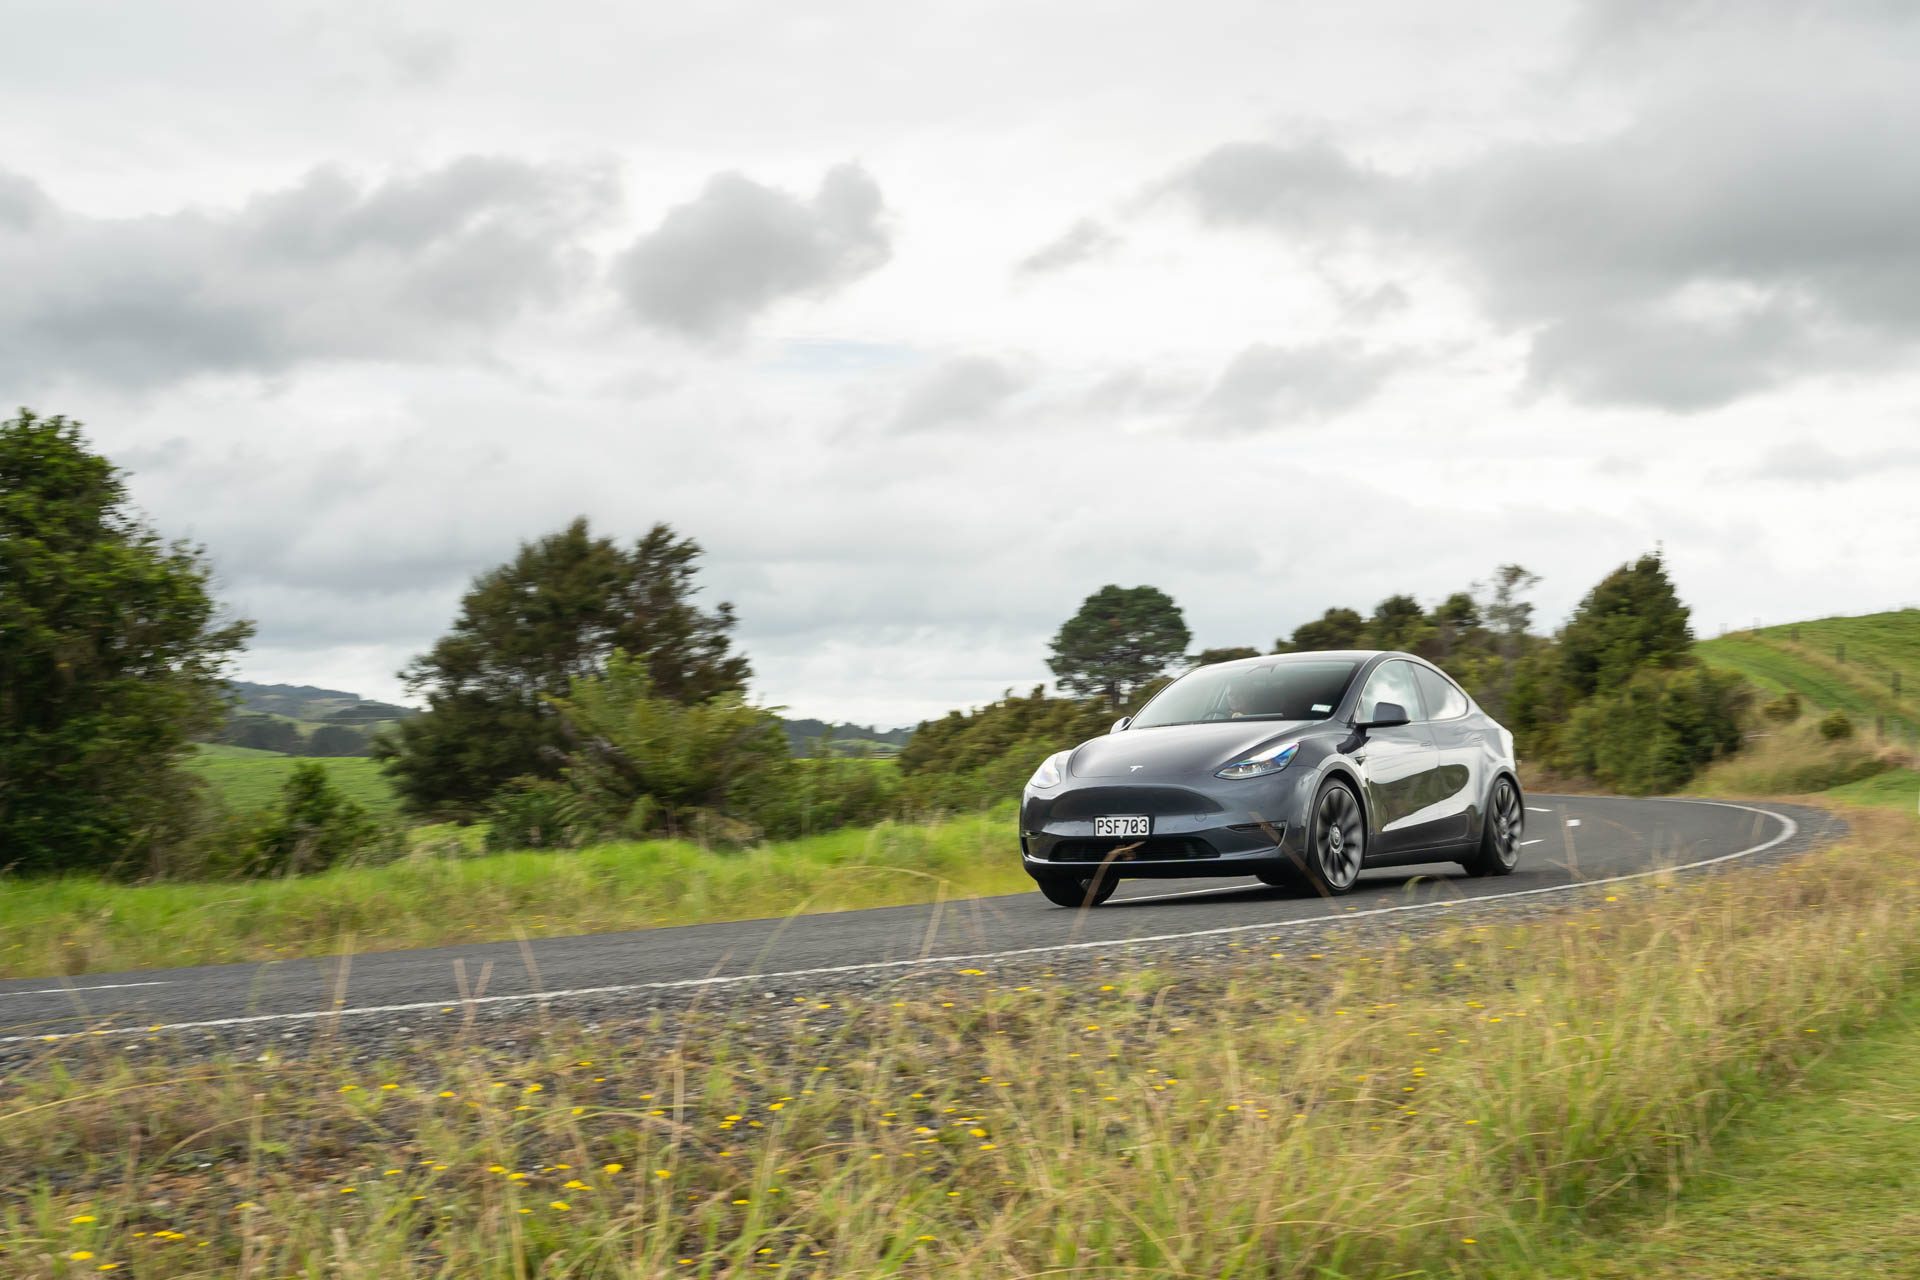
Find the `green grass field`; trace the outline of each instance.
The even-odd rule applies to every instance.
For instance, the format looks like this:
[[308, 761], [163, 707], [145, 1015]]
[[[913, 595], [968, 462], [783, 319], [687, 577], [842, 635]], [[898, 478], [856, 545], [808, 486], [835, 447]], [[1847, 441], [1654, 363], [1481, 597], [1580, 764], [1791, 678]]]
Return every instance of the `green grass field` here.
[[[270, 806], [278, 799], [281, 787], [296, 766], [310, 759], [219, 744], [201, 744], [187, 764], [189, 769], [205, 781], [226, 807], [236, 812], [250, 812]], [[376, 761], [363, 757], [311, 757], [328, 771], [329, 777], [346, 794], [379, 817], [392, 817], [398, 814], [398, 800]]]
[[730, 852], [669, 840], [613, 843], [572, 851], [450, 856], [422, 841], [413, 855], [388, 865], [344, 868], [297, 878], [125, 885], [82, 876], [20, 881], [0, 895], [0, 977], [283, 958], [352, 949], [368, 950], [592, 932], [891, 905], [1025, 890], [1031, 884], [1019, 865], [1011, 806], [992, 814], [929, 824], [886, 823]]
[[1910, 742], [1920, 731], [1920, 609], [1886, 613], [1825, 619], [1734, 633], [1697, 643], [1694, 651], [1708, 665], [1740, 674], [1773, 695], [1791, 691], [1820, 711], [1843, 711], [1868, 733], [1883, 718], [1893, 736]]

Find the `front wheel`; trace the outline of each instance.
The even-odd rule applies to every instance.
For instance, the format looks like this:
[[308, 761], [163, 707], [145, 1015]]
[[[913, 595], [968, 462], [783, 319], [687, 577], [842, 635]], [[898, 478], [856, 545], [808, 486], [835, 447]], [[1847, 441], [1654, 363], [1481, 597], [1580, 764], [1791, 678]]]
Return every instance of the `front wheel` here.
[[1037, 881], [1040, 891], [1052, 903], [1062, 907], [1075, 908], [1099, 906], [1111, 898], [1117, 887], [1118, 879], [1110, 875], [1094, 876], [1048, 876]]
[[1504, 876], [1512, 873], [1517, 863], [1517, 855], [1524, 831], [1524, 807], [1518, 787], [1511, 779], [1503, 776], [1497, 781], [1483, 824], [1483, 835], [1479, 846], [1472, 856], [1461, 863], [1471, 876]]
[[1345, 781], [1333, 778], [1324, 785], [1315, 799], [1302, 870], [1313, 889], [1325, 896], [1343, 895], [1354, 886], [1363, 862], [1367, 837], [1364, 813], [1356, 795]]

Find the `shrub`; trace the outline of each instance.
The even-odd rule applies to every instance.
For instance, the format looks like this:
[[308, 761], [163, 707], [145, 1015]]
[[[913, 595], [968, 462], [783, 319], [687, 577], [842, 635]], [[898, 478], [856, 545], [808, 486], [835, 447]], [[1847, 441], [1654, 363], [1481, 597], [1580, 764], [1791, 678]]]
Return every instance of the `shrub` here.
[[1677, 669], [1645, 668], [1620, 687], [1579, 703], [1568, 722], [1555, 763], [1558, 767], [1590, 776], [1610, 788], [1634, 795], [1673, 791], [1685, 785], [1698, 769], [1740, 746], [1739, 720], [1749, 689], [1738, 677], [1719, 675], [1702, 665]]
[[591, 836], [593, 823], [583, 822], [578, 800], [564, 783], [525, 776], [512, 781], [494, 795], [484, 811], [487, 824], [485, 847], [494, 851], [510, 849], [548, 849], [578, 846]]
[[1843, 712], [1836, 710], [1818, 720], [1818, 731], [1823, 738], [1829, 741], [1839, 741], [1852, 738], [1854, 731], [1852, 720]]
[[846, 826], [870, 825], [896, 814], [902, 789], [902, 776], [893, 759], [808, 759], [792, 760], [787, 768], [765, 771], [755, 785], [744, 790], [740, 801], [743, 814], [768, 837], [783, 838], [802, 836]]
[[208, 839], [207, 872], [232, 876], [296, 875], [321, 871], [350, 860], [382, 860], [402, 853], [405, 843], [398, 832], [379, 823], [332, 782], [324, 766], [305, 761], [296, 766], [283, 785], [278, 805], [259, 814], [226, 818]]
[[[1028, 777], [1046, 756], [1107, 732], [1117, 714], [1102, 701], [1047, 697], [1044, 687], [1035, 687], [1028, 697], [1011, 696], [970, 712], [953, 711], [941, 719], [920, 724], [898, 759], [904, 776], [902, 799], [907, 808], [920, 813], [978, 808], [1017, 796]], [[1141, 692], [1126, 710], [1132, 711], [1161, 686], [1157, 684]]]
[[778, 792], [794, 769], [784, 734], [772, 712], [748, 705], [737, 692], [686, 705], [658, 695], [646, 662], [618, 651], [609, 659], [604, 675], [574, 679], [567, 697], [548, 700], [559, 716], [568, 751], [563, 782], [577, 803], [577, 829], [594, 828], [599, 835], [635, 837], [691, 831], [721, 834], [729, 844], [749, 835], [754, 803]]
[[1782, 724], [1790, 723], [1800, 716], [1802, 709], [1801, 701], [1797, 692], [1789, 691], [1767, 702], [1761, 708], [1762, 715], [1771, 722]]

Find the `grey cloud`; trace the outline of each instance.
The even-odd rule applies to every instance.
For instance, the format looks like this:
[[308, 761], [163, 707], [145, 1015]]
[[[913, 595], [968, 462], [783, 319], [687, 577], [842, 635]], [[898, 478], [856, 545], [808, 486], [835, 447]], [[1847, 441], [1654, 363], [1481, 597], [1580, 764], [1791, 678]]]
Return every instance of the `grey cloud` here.
[[1406, 189], [1401, 181], [1370, 169], [1325, 142], [1291, 145], [1245, 142], [1220, 145], [1158, 188], [1158, 193], [1185, 196], [1208, 220], [1227, 225], [1249, 225], [1326, 234], [1378, 225], [1392, 216]]
[[1367, 351], [1351, 341], [1332, 341], [1297, 346], [1251, 345], [1233, 357], [1199, 405], [1197, 419], [1202, 426], [1218, 430], [1240, 432], [1321, 421], [1362, 404], [1374, 396], [1392, 374], [1396, 361], [1391, 354]]
[[1056, 239], [1043, 246], [1021, 261], [1016, 268], [1017, 274], [1028, 275], [1045, 274], [1105, 256], [1119, 245], [1119, 238], [1103, 224], [1091, 219], [1081, 219]]
[[1752, 33], [1686, 46], [1691, 60], [1642, 93], [1637, 116], [1611, 134], [1568, 141], [1509, 143], [1430, 172], [1385, 172], [1322, 144], [1237, 143], [1215, 149], [1162, 186], [1214, 224], [1261, 227], [1314, 247], [1362, 240], [1376, 250], [1438, 261], [1455, 269], [1495, 325], [1530, 341], [1529, 383], [1589, 404], [1654, 406], [1682, 413], [1713, 408], [1807, 375], [1877, 367], [1920, 342], [1920, 157], [1905, 122], [1920, 116], [1920, 88], [1897, 41], [1882, 49], [1872, 29], [1823, 35], [1846, 52], [1819, 62], [1797, 60], [1786, 27], [1764, 55], [1751, 53]]
[[444, 82], [456, 65], [459, 47], [450, 32], [416, 30], [393, 33], [380, 40], [381, 50], [400, 83], [415, 86], [429, 86]]
[[907, 390], [892, 420], [893, 430], [910, 432], [959, 424], [982, 424], [1028, 384], [1027, 376], [1001, 361], [979, 355], [950, 358], [919, 377]]
[[1837, 452], [1814, 440], [1809, 439], [1776, 445], [1747, 472], [1752, 478], [1793, 484], [1817, 486], [1849, 482], [1887, 471], [1920, 468], [1920, 447], [1890, 447], [1846, 453]]
[[609, 186], [591, 175], [495, 158], [471, 157], [367, 187], [334, 170], [317, 169], [293, 187], [260, 195], [235, 210], [183, 212], [125, 219], [91, 218], [58, 208], [31, 184], [0, 176], [0, 277], [0, 373], [18, 377], [74, 375], [126, 386], [147, 386], [203, 372], [274, 373], [309, 359], [434, 358], [466, 351], [530, 307], [555, 301], [580, 269], [576, 231], [612, 201]]
[[25, 232], [41, 221], [51, 210], [51, 203], [37, 184], [21, 176], [0, 170], [0, 228], [9, 228], [17, 232]]
[[864, 169], [849, 164], [831, 168], [810, 200], [762, 185], [736, 173], [718, 173], [695, 199], [672, 209], [655, 229], [638, 240], [614, 263], [613, 282], [636, 315], [647, 323], [698, 339], [732, 337], [763, 309], [790, 297], [825, 297], [887, 263], [891, 250], [881, 189]]
[[1179, 405], [1190, 404], [1202, 387], [1194, 380], [1175, 374], [1155, 374], [1141, 367], [1134, 366], [1120, 369], [1103, 377], [1086, 391], [1081, 405], [1087, 413], [1102, 418], [1123, 417], [1132, 414], [1166, 411]]

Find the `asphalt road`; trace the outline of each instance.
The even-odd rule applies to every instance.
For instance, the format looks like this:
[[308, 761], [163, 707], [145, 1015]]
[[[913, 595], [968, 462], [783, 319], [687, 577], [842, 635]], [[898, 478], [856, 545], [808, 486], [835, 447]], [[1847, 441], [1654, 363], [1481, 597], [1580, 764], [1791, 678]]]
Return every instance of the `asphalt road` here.
[[584, 1004], [602, 1010], [672, 989], [827, 981], [833, 975], [901, 973], [929, 963], [987, 962], [1123, 944], [1187, 946], [1214, 936], [1315, 926], [1334, 918], [1415, 921], [1468, 899], [1537, 903], [1584, 884], [1671, 868], [1722, 865], [1794, 847], [1809, 811], [1668, 800], [1547, 796], [1529, 798], [1528, 829], [1517, 873], [1499, 879], [1471, 879], [1453, 865], [1368, 871], [1352, 894], [1332, 901], [1294, 895], [1243, 880], [1127, 881], [1110, 904], [1090, 912], [1062, 910], [1032, 893], [974, 901], [652, 929], [643, 931], [321, 958], [0, 982], [0, 1046], [102, 1034], [113, 1037], [199, 1029], [267, 1034], [324, 1023], [379, 1019], [430, 1026], [478, 1007]]

